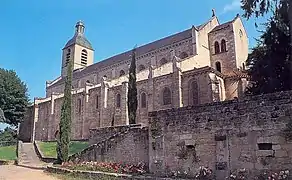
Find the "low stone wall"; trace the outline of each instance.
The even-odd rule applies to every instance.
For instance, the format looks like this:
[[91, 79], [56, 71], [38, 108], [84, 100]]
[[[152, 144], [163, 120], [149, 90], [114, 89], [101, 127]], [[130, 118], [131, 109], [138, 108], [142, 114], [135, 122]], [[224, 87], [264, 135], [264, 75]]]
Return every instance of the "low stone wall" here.
[[283, 133], [287, 123], [291, 121], [292, 107], [292, 91], [265, 95], [261, 96], [247, 97], [240, 101], [229, 101], [193, 107], [186, 107], [153, 112], [149, 114], [149, 159], [150, 172], [160, 175], [165, 175], [180, 171], [185, 172], [191, 175], [197, 169], [201, 166], [206, 166], [214, 170], [217, 179], [225, 179], [232, 171], [243, 168], [247, 169], [252, 176], [261, 171], [266, 170], [276, 171], [281, 170], [292, 169], [292, 142], [287, 141]]
[[[107, 132], [107, 134], [115, 134], [110, 136], [96, 144], [94, 144], [80, 152], [70, 157], [70, 160], [77, 162], [89, 161], [108, 162], [120, 162], [129, 164], [133, 164], [138, 165], [136, 164], [142, 163], [146, 164], [148, 170], [149, 157], [148, 152], [148, 143], [149, 145], [148, 138], [149, 140], [148, 133], [148, 128], [139, 126], [125, 126], [123, 127], [113, 128], [113, 132]], [[117, 133], [117, 129], [122, 130], [121, 132]]]
[[90, 129], [90, 133], [89, 142], [90, 145], [98, 143], [105, 139], [106, 139], [116, 134], [121, 133], [129, 129], [130, 128], [141, 127], [141, 125], [139, 124], [134, 124], [136, 125], [132, 125], [114, 126], [106, 127], [94, 129]]

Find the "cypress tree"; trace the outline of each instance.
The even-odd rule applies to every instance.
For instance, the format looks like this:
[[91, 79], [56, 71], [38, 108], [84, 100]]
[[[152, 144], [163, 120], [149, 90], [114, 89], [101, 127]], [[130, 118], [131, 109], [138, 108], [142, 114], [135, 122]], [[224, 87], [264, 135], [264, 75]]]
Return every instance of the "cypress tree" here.
[[72, 96], [71, 91], [72, 83], [73, 63], [70, 59], [67, 69], [67, 74], [65, 84], [64, 95], [64, 99], [61, 110], [61, 117], [59, 127], [59, 134], [57, 140], [57, 162], [60, 163], [66, 162], [68, 161], [69, 147], [71, 131], [71, 114]]
[[129, 72], [129, 78], [128, 95], [128, 107], [129, 123], [131, 124], [135, 124], [136, 122], [137, 101], [137, 95], [136, 78], [136, 57], [135, 59], [136, 53], [136, 49], [135, 47], [132, 51], [132, 56]]

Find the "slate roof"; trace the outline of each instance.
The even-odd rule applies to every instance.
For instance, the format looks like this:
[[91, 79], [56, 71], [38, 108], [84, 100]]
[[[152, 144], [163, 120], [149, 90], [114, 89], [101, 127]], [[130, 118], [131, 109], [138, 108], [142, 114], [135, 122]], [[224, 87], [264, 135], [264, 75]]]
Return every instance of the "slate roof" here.
[[[183, 31], [169, 36], [161, 39], [136, 48], [136, 52], [137, 56], [139, 56], [168, 45], [187, 39], [192, 37], [192, 28]], [[96, 63], [89, 66], [79, 71], [77, 69], [73, 74], [73, 78], [77, 78], [92, 72], [100, 70], [106, 67], [129, 59], [132, 52], [130, 49], [129, 51], [116, 55]], [[75, 42], [82, 43], [82, 42], [83, 41], [86, 41], [85, 44], [92, 48], [90, 43], [83, 36], [83, 40], [79, 41], [75, 36], [66, 44], [65, 48], [71, 45]], [[205, 23], [195, 27], [198, 31], [202, 28], [210, 21], [216, 17], [212, 17], [210, 20]], [[52, 86], [60, 84], [65, 80], [63, 78], [57, 82], [53, 85]]]
[[75, 44], [77, 44], [86, 48], [93, 50], [93, 48], [91, 44], [86, 38], [83, 34], [77, 34], [79, 33], [75, 34], [73, 38], [68, 41], [65, 46], [64, 49]]

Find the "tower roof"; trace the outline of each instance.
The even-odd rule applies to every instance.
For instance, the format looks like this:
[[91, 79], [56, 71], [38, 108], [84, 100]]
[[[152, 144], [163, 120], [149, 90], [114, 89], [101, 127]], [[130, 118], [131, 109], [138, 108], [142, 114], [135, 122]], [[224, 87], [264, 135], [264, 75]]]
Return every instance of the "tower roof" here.
[[70, 46], [77, 44], [83, 47], [93, 50], [93, 48], [91, 44], [86, 38], [84, 34], [84, 31], [85, 27], [83, 22], [82, 21], [78, 21], [76, 24], [75, 29], [76, 29], [75, 34], [72, 39], [69, 40], [66, 44], [64, 48], [64, 49]]

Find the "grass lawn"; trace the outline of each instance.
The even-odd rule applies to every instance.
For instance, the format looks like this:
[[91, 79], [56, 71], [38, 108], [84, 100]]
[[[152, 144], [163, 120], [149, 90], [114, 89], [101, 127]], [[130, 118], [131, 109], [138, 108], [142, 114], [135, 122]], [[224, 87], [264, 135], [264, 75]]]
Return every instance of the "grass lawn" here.
[[0, 159], [3, 160], [15, 160], [16, 158], [16, 146], [3, 146], [5, 147], [0, 147]]
[[[96, 178], [86, 177], [81, 175], [77, 176], [72, 174], [57, 174], [49, 173], [49, 175], [51, 175], [61, 180], [96, 180]], [[118, 179], [114, 177], [110, 177], [104, 176], [106, 177], [100, 177], [97, 179], [102, 180], [116, 180]]]
[[[39, 142], [40, 150], [44, 155], [44, 156], [48, 157], [55, 158], [57, 157], [56, 146], [56, 142]], [[88, 142], [74, 141], [73, 140], [70, 144], [69, 149], [69, 155], [71, 155], [81, 151], [87, 147], [89, 146]]]

